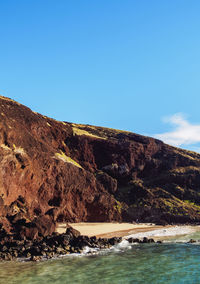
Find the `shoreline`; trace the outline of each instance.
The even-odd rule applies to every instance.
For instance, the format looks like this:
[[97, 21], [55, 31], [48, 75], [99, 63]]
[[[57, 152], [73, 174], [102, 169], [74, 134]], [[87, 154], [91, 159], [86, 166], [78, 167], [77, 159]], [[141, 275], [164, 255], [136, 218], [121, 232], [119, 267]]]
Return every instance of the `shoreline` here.
[[[0, 261], [8, 260], [7, 261], [24, 259], [24, 261], [40, 261], [46, 259], [56, 258], [68, 255], [86, 255], [95, 253], [95, 254], [103, 250], [115, 249], [120, 250], [126, 247], [129, 248], [136, 243], [140, 244], [155, 243], [159, 244], [166, 240], [170, 240], [170, 237], [182, 236], [186, 235], [188, 239], [184, 239], [185, 243], [200, 243], [200, 236], [197, 234], [194, 239], [190, 238], [195, 233], [200, 231], [200, 225], [176, 225], [160, 226], [153, 224], [112, 223], [72, 223], [74, 224], [60, 223], [56, 231], [51, 235], [44, 236], [34, 240], [28, 239], [15, 235], [6, 235], [0, 242]], [[175, 240], [171, 242], [177, 242]]]
[[[190, 234], [197, 232], [200, 232], [200, 225], [169, 225], [163, 226], [150, 223], [141, 223], [137, 224], [125, 223], [87, 223], [82, 222], [80, 223], [68, 223], [71, 227], [79, 231], [81, 235], [85, 235], [89, 237], [94, 236], [98, 238], [106, 238], [121, 237], [125, 239], [132, 237], [133, 238], [137, 238], [152, 237], [156, 239], [162, 239], [168, 238], [174, 236], [178, 236]], [[66, 223], [62, 223], [58, 225], [56, 232], [63, 233], [65, 229]]]
[[[131, 234], [134, 232], [145, 232], [153, 229], [154, 228], [159, 228], [157, 229], [163, 228], [168, 226], [163, 226], [157, 225], [150, 223], [141, 223], [137, 224], [135, 223], [131, 223], [103, 222], [81, 222], [79, 223], [68, 223], [68, 225], [80, 232], [81, 235], [85, 235], [89, 237], [95, 236], [98, 237], [102, 237], [106, 238], [113, 237], [123, 237], [127, 235]], [[65, 232], [67, 223], [59, 223], [56, 229], [56, 232], [60, 233], [64, 233]]]

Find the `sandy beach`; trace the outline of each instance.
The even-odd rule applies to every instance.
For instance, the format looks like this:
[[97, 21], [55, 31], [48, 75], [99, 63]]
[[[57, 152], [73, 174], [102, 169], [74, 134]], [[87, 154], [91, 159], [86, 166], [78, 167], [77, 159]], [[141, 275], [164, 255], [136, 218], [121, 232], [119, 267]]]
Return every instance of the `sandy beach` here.
[[[162, 238], [179, 235], [183, 235], [190, 234], [195, 232], [200, 231], [200, 226], [193, 226], [189, 225], [175, 226], [170, 225], [166, 226], [161, 226], [153, 224], [147, 223], [136, 224], [126, 223], [69, 223], [73, 228], [77, 230], [83, 235], [101, 237], [111, 238], [112, 237], [121, 237], [126, 238], [130, 237], [137, 238], [149, 237], [158, 238]], [[66, 231], [66, 223], [60, 223], [57, 228], [57, 232], [62, 233]]]
[[[84, 222], [80, 223], [69, 223], [70, 226], [77, 230], [82, 234], [80, 235], [86, 235], [90, 237], [92, 236], [103, 237], [124, 236], [128, 234], [130, 234], [134, 232], [140, 232], [145, 231], [152, 230], [153, 226], [155, 228], [155, 225], [147, 224], [141, 224], [121, 223], [87, 223]], [[57, 232], [62, 233], [64, 233], [66, 229], [66, 225], [66, 223], [59, 224], [57, 228]], [[163, 226], [156, 226], [157, 227], [159, 228]]]

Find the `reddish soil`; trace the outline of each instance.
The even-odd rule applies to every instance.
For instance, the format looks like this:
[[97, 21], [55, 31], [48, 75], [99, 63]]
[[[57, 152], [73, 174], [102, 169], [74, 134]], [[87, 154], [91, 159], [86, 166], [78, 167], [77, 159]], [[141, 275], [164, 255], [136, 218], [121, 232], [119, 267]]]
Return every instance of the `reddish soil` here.
[[24, 228], [24, 235], [28, 234], [28, 228], [32, 228], [32, 233], [48, 234], [56, 228], [46, 224], [56, 224], [56, 222], [73, 222], [88, 221], [92, 222], [119, 221], [132, 221], [166, 223], [188, 223], [200, 222], [200, 154], [183, 150], [169, 146], [158, 140], [132, 133], [107, 128], [61, 122], [55, 120], [33, 112], [28, 108], [14, 101], [4, 97], [0, 97], [0, 222], [6, 231], [15, 231]]

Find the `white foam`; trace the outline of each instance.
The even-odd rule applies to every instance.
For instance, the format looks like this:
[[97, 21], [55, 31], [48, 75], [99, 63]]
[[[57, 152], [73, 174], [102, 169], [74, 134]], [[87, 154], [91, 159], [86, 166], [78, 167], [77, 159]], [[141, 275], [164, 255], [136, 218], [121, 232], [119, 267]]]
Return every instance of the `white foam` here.
[[175, 227], [152, 230], [152, 231], [138, 233], [126, 236], [125, 239], [127, 239], [131, 237], [134, 238], [139, 238], [148, 237], [146, 238], [153, 237], [167, 237], [171, 236], [182, 235], [189, 234], [195, 232], [195, 228], [194, 228], [187, 226], [175, 226]]
[[111, 247], [110, 250], [119, 251], [126, 249], [131, 249], [131, 245], [128, 241], [124, 239], [125, 240], [123, 240], [119, 243]]
[[131, 247], [129, 242], [126, 240], [122, 240], [121, 242], [115, 245], [115, 247], [119, 248], [120, 249], [128, 248]]
[[92, 248], [88, 246], [85, 246], [83, 249], [82, 253], [85, 254], [98, 252], [97, 251], [100, 249], [96, 248]]

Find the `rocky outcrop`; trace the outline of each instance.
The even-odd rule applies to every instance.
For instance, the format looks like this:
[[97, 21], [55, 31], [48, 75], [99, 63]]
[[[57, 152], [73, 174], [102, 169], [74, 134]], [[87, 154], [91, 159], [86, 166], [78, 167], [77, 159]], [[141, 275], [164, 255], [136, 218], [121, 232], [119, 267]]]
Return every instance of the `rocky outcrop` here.
[[[96, 236], [90, 237], [81, 235], [75, 230], [69, 226], [64, 234], [53, 233], [52, 235], [40, 238], [34, 239], [22, 238], [16, 235], [15, 236], [7, 235], [3, 231], [3, 236], [0, 240], [0, 261], [7, 261], [16, 260], [22, 258], [26, 260], [35, 261], [45, 260], [57, 257], [64, 256], [68, 254], [80, 253], [89, 254], [96, 254], [101, 249], [108, 249], [113, 246], [117, 245], [122, 241], [122, 237], [104, 238], [97, 238]], [[145, 237], [142, 239], [138, 239], [130, 238], [126, 241], [130, 244], [138, 243], [139, 244], [150, 244], [155, 243], [154, 239], [149, 239]], [[189, 244], [197, 241], [190, 240]], [[2, 231], [0, 228], [0, 236], [2, 235]], [[157, 241], [157, 243], [162, 243], [162, 241]]]
[[106, 128], [57, 121], [32, 111], [28, 108], [8, 98], [0, 97], [0, 222], [7, 233], [16, 233], [20, 231], [22, 235], [29, 237], [45, 236], [53, 232], [57, 222], [100, 221], [140, 221], [172, 223], [200, 222], [200, 154], [183, 150], [167, 145], [158, 140], [128, 132]]
[[[3, 229], [0, 229], [0, 261], [5, 260], [15, 260], [19, 258], [24, 258], [27, 260], [38, 261], [42, 259], [49, 259], [53, 257], [58, 257], [61, 255], [76, 253], [80, 253], [84, 252], [85, 246], [89, 247], [88, 254], [92, 249], [95, 251], [101, 249], [106, 249], [121, 242], [123, 238], [96, 238], [95, 236], [90, 238], [87, 236], [81, 236], [79, 232], [72, 228], [73, 227], [68, 226], [66, 233], [60, 234], [54, 232], [50, 235], [34, 239], [30, 237], [25, 238], [20, 235], [11, 235], [7, 234]], [[143, 240], [138, 242], [144, 242]]]

